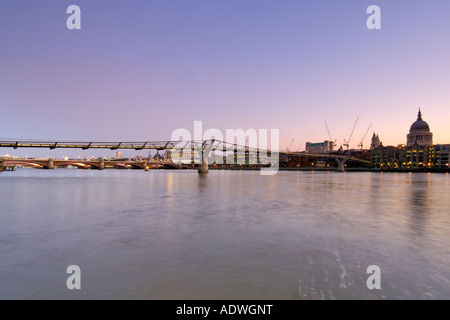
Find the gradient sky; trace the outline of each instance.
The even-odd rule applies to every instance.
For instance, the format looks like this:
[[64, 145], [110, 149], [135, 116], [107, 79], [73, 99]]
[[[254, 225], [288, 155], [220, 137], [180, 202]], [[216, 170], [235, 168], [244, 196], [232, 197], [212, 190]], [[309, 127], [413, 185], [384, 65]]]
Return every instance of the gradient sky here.
[[[53, 0], [27, 1], [17, 0], [0, 2], [0, 138], [71, 140], [139, 141], [169, 139], [173, 130], [181, 128], [193, 129], [193, 120], [202, 120], [204, 128], [280, 129], [281, 149], [285, 149], [294, 140], [291, 148], [303, 150], [306, 141], [318, 142], [329, 138], [323, 120], [328, 122], [332, 136], [340, 143], [349, 135], [356, 117], [360, 118], [350, 145], [356, 148], [371, 123], [372, 127], [365, 140], [365, 146], [369, 146], [371, 134], [376, 130], [385, 146], [405, 143], [407, 133], [420, 108], [434, 135], [434, 143], [450, 143], [450, 0], [419, 1], [309, 0], [157, 0], [134, 1], [116, 0]], [[0, 149], [0, 154], [54, 156], [64, 154], [77, 155], [81, 150], [22, 150]], [[367, 6], [378, 4], [382, 12], [382, 29], [373, 31], [366, 29]], [[72, 4], [80, 5], [82, 13], [82, 30], [68, 30], [66, 8]]]

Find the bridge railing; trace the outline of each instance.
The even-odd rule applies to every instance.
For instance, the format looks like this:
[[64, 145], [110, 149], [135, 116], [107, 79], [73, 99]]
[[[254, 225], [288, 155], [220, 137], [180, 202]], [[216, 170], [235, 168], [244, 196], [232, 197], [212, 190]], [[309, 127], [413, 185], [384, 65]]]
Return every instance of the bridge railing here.
[[[224, 153], [237, 152], [244, 153], [269, 154], [271, 150], [263, 150], [258, 148], [217, 140], [194, 141], [196, 140], [180, 141], [163, 140], [155, 141], [111, 142], [78, 141], [68, 140], [55, 141], [32, 139], [23, 140], [11, 139], [0, 139], [0, 148], [46, 148], [50, 149], [63, 148], [71, 148], [87, 150], [90, 149], [105, 149], [116, 150], [120, 149], [127, 150], [179, 150], [188, 149], [193, 151], [206, 149], [210, 144], [214, 144], [211, 151], [220, 151]], [[326, 157], [342, 159], [350, 159], [363, 162], [367, 161], [343, 154], [316, 154], [304, 153], [282, 152], [275, 151], [281, 155], [295, 155], [309, 157]]]

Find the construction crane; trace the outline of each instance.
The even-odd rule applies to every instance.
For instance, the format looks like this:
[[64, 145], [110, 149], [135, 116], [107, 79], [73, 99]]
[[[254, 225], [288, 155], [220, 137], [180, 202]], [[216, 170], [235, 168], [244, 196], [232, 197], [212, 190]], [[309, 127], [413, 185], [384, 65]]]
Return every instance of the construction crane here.
[[292, 139], [292, 140], [289, 147], [287, 148], [287, 152], [290, 152], [290, 148], [291, 148], [294, 141], [294, 139]]
[[336, 146], [336, 140], [333, 141], [332, 137], [331, 136], [328, 126], [326, 121], [324, 121], [326, 128], [331, 142], [332, 140], [333, 142], [333, 145]]
[[344, 146], [346, 146], [348, 151], [350, 143], [350, 142], [355, 128], [359, 119], [359, 118], [358, 116], [355, 122], [349, 138], [348, 141], [345, 139], [344, 140], [345, 144], [344, 142]]
[[363, 140], [364, 140], [372, 125], [371, 123], [369, 127], [370, 128], [368, 128], [363, 137], [361, 141], [358, 146], [359, 147], [362, 149], [363, 147]]
[[302, 144], [302, 140], [301, 140], [297, 149], [297, 152], [300, 152], [300, 149]]

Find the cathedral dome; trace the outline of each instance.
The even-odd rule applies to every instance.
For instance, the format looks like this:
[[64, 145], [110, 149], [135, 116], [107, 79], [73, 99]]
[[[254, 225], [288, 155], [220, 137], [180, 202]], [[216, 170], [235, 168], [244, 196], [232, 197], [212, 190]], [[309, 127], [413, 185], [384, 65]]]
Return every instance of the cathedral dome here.
[[431, 146], [433, 143], [433, 135], [430, 130], [428, 123], [423, 120], [421, 110], [419, 109], [417, 120], [411, 125], [410, 130], [408, 135], [407, 133], [407, 146], [420, 145], [420, 146], [429, 145]]
[[418, 117], [417, 121], [416, 121], [412, 124], [410, 128], [410, 132], [419, 131], [430, 131], [430, 128], [427, 122], [423, 121], [421, 112], [419, 109]]

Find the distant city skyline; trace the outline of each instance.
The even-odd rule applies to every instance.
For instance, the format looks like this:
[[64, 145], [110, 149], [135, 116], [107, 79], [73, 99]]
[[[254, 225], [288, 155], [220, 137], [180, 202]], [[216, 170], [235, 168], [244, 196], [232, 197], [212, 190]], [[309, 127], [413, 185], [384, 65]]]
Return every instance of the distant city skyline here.
[[[442, 0], [425, 3], [421, 1], [311, 1], [170, 1], [76, 1], [34, 1], [4, 2], [0, 4], [0, 107], [1, 113], [0, 138], [113, 141], [169, 140], [173, 130], [180, 128], [193, 129], [194, 120], [202, 120], [205, 128], [280, 129], [280, 149], [284, 150], [292, 144], [291, 150], [304, 150], [306, 142], [330, 140], [324, 122], [328, 123], [332, 137], [340, 145], [350, 135], [355, 119], [360, 117], [349, 146], [356, 149], [368, 127], [372, 125], [363, 142], [367, 149], [374, 131], [385, 145], [405, 144], [407, 134], [421, 107], [423, 118], [430, 126], [434, 144], [450, 144], [450, 90], [450, 46], [448, 42], [450, 2]], [[1, 148], [0, 154], [60, 157], [64, 155], [114, 156], [116, 151], [17, 149]], [[73, 3], [81, 7], [82, 30], [66, 29], [66, 8]], [[373, 4], [381, 6], [382, 30], [367, 30], [367, 7]], [[124, 152], [123, 156], [145, 155], [149, 152]]]

